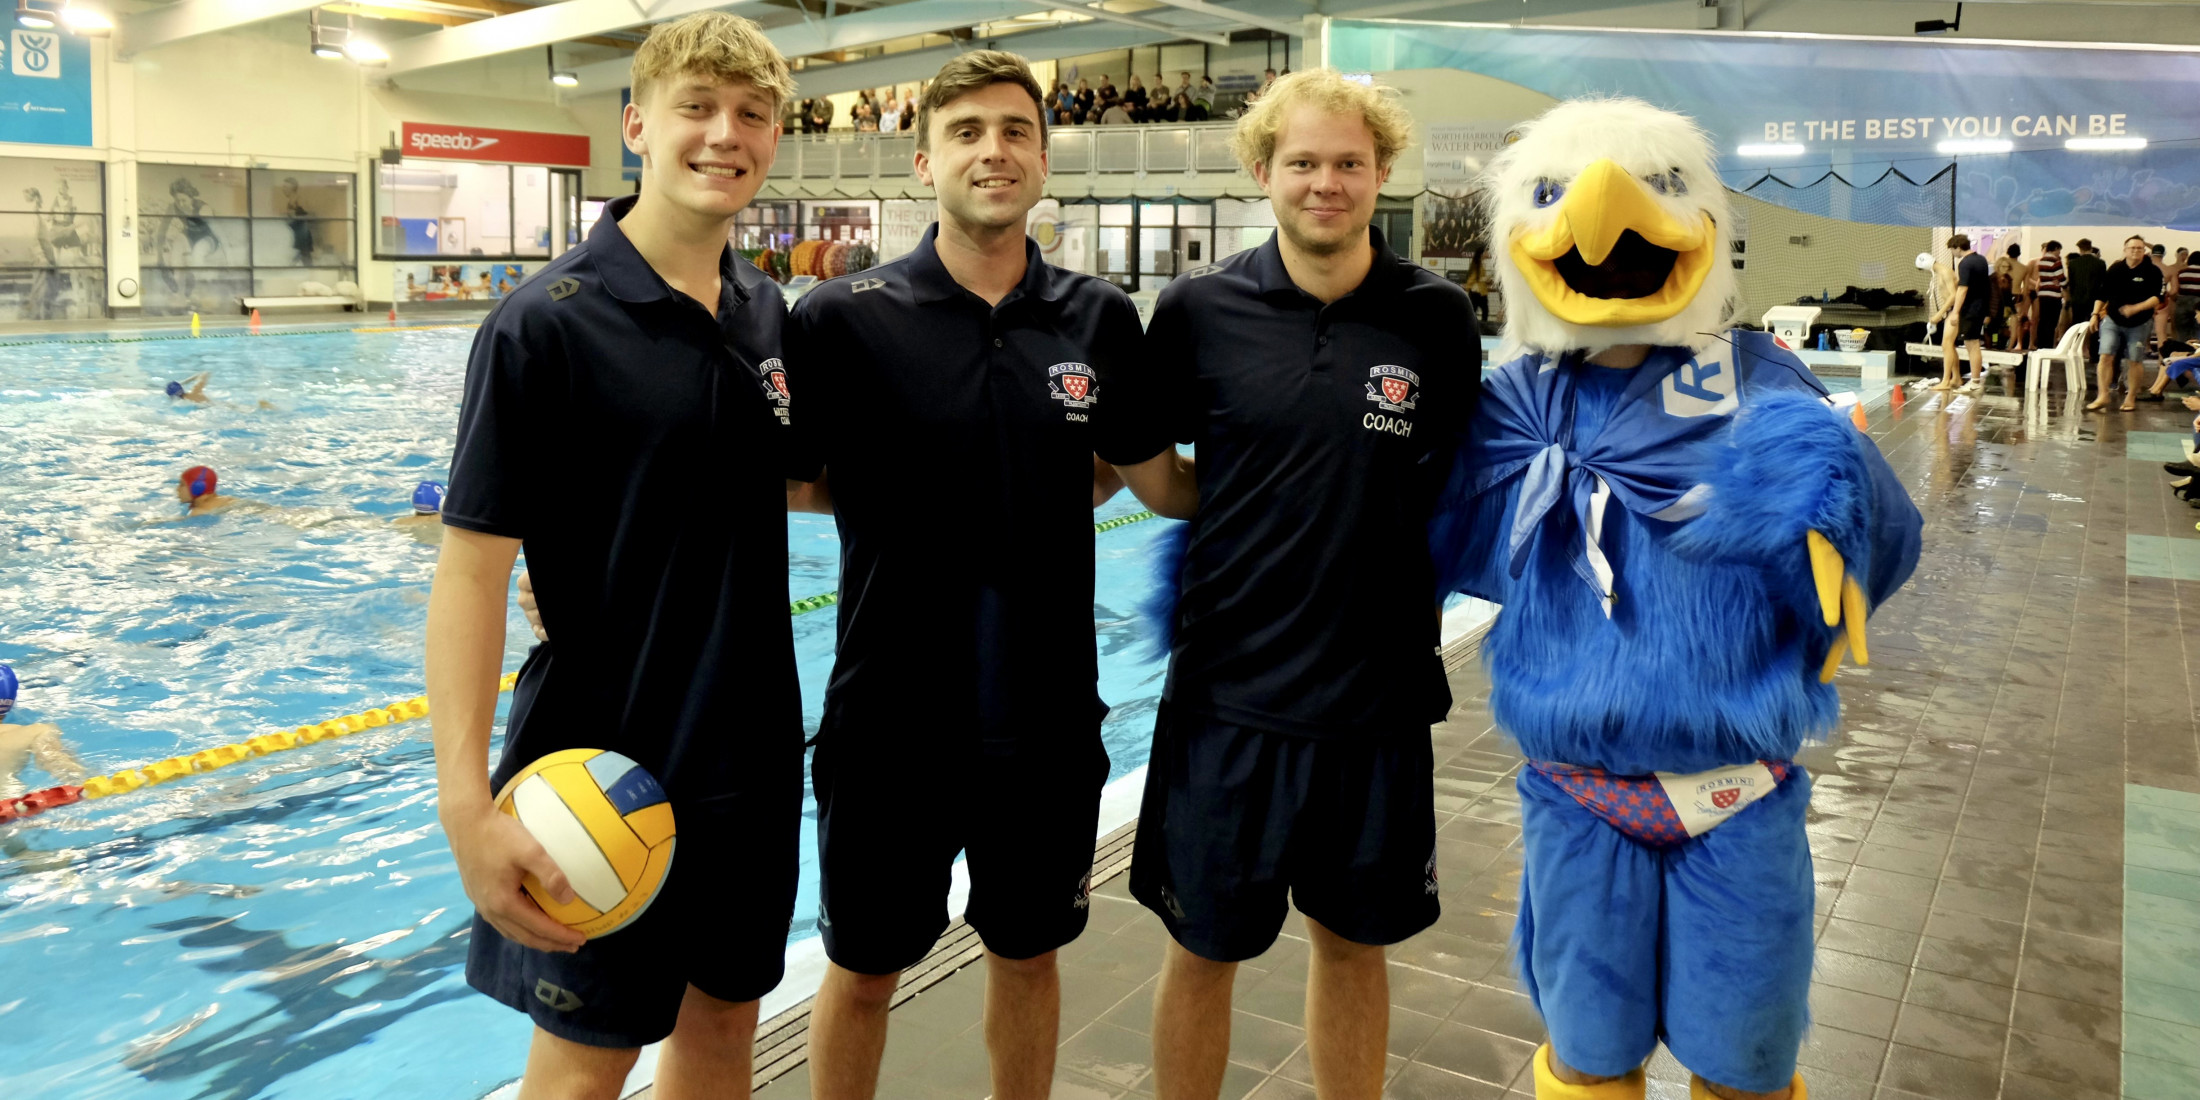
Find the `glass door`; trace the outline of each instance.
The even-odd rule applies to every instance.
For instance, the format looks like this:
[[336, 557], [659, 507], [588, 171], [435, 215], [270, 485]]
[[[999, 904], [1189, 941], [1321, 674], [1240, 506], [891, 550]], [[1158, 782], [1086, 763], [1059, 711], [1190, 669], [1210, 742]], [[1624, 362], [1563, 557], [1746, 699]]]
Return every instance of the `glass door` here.
[[551, 172], [551, 218], [550, 252], [553, 258], [580, 242], [583, 236], [581, 172], [575, 170], [556, 169]]

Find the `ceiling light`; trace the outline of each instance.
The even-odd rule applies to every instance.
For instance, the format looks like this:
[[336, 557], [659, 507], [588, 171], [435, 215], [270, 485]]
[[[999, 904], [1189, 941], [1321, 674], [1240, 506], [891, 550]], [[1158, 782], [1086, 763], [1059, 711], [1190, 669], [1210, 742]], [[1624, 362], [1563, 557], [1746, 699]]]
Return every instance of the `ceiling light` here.
[[580, 83], [576, 73], [558, 68], [553, 45], [546, 45], [545, 49], [550, 82], [559, 87], [577, 87]]
[[1736, 150], [1737, 154], [1743, 156], [1789, 156], [1800, 155], [1806, 152], [1806, 147], [1799, 143], [1752, 143], [1739, 145]]
[[343, 54], [356, 63], [363, 65], [379, 65], [389, 62], [389, 55], [386, 50], [370, 40], [352, 36], [345, 44]]
[[111, 32], [114, 26], [112, 18], [99, 10], [71, 6], [62, 10], [60, 16], [62, 23], [72, 32], [85, 36], [100, 36]]
[[16, 15], [18, 24], [25, 28], [37, 30], [48, 30], [56, 27], [56, 17], [51, 9], [34, 5], [34, 0], [18, 0]]
[[2065, 149], [2077, 151], [2125, 151], [2145, 148], [2149, 143], [2147, 138], [2133, 136], [2120, 136], [2116, 137], [2075, 137], [2065, 140]]
[[2005, 139], [1954, 139], [1941, 141], [1936, 147], [1937, 151], [1943, 154], [1957, 155], [1966, 154], [1995, 154], [2012, 152], [2014, 146], [2012, 141]]

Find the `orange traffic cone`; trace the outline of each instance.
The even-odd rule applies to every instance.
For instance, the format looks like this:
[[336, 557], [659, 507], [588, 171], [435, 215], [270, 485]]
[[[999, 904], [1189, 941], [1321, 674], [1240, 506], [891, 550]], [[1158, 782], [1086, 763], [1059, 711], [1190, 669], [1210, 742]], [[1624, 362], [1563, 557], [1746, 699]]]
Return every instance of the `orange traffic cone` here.
[[1859, 402], [1851, 406], [1851, 419], [1857, 429], [1861, 431], [1868, 431], [1868, 421], [1860, 400]]
[[1897, 385], [1890, 392], [1890, 403], [1892, 408], [1898, 411], [1902, 409], [1906, 403], [1906, 387]]
[[261, 317], [258, 309], [254, 308], [251, 312], [249, 326], [251, 332], [258, 333], [261, 328]]

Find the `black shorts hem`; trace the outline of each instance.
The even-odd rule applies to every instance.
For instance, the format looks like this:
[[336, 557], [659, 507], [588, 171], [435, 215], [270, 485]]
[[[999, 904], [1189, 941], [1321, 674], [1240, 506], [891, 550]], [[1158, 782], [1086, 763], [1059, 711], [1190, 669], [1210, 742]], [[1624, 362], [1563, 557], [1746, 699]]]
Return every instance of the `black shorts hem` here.
[[[882, 949], [869, 944], [859, 948], [844, 943], [841, 935], [828, 929], [821, 934], [826, 956], [834, 965], [854, 973], [873, 976], [898, 974], [919, 962], [932, 950], [951, 922], [943, 920], [921, 943], [906, 947]], [[890, 935], [867, 937], [872, 940], [890, 939]]]
[[973, 923], [973, 927], [987, 951], [1006, 959], [1017, 961], [1027, 960], [1058, 950], [1079, 938], [1089, 925], [1089, 909], [1079, 911], [1078, 917], [1042, 934], [1032, 934], [1027, 922], [1013, 921], [1005, 922], [1014, 926], [1014, 935], [1005, 930], [999, 933], [991, 932], [984, 925]]
[[1338, 919], [1333, 919], [1293, 902], [1298, 911], [1349, 942], [1367, 946], [1390, 947], [1402, 942], [1434, 925], [1441, 917], [1440, 905], [1435, 895], [1429, 895], [1425, 906], [1413, 917], [1400, 919], [1397, 907], [1379, 911], [1341, 914]]

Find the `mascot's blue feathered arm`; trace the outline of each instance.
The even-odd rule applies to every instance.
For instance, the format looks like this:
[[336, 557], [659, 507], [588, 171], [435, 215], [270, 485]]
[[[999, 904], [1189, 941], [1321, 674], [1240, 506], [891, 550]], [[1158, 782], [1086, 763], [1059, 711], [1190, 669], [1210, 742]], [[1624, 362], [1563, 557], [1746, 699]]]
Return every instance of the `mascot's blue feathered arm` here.
[[1187, 522], [1173, 523], [1150, 541], [1151, 583], [1147, 594], [1138, 604], [1138, 613], [1144, 621], [1148, 634], [1143, 654], [1149, 660], [1166, 659], [1172, 651], [1180, 592], [1182, 567], [1189, 545], [1191, 524]]
[[1708, 483], [1713, 491], [1705, 512], [1676, 531], [1669, 546], [1682, 556], [1757, 563], [1766, 569], [1775, 598], [1796, 608], [1821, 610], [1832, 648], [1824, 675], [1829, 678], [1844, 649], [1864, 661], [1863, 618], [1908, 580], [1921, 550], [1921, 516], [1873, 441], [1813, 393], [1776, 391], [1753, 396], [1738, 414]]

